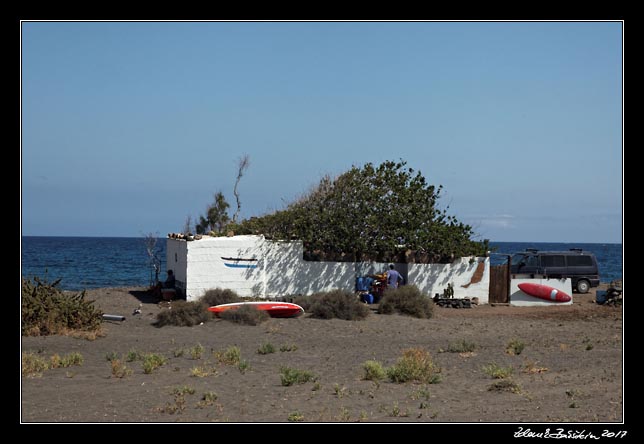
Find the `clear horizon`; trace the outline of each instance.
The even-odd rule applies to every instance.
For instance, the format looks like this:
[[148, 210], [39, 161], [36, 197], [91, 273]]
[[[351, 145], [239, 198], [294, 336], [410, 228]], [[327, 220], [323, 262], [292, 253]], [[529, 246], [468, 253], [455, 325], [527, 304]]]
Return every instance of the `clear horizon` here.
[[258, 216], [281, 208], [314, 185], [324, 174], [337, 175], [356, 165], [401, 159], [424, 174], [429, 184], [444, 186], [439, 205], [476, 230], [475, 240], [489, 239], [493, 242], [623, 243], [623, 22], [28, 22], [21, 22], [21, 234], [26, 236], [71, 237], [139, 237], [145, 233], [180, 232], [188, 215], [195, 221], [220, 190], [232, 206], [237, 159], [244, 154], [250, 155], [250, 166], [240, 183], [241, 217]]

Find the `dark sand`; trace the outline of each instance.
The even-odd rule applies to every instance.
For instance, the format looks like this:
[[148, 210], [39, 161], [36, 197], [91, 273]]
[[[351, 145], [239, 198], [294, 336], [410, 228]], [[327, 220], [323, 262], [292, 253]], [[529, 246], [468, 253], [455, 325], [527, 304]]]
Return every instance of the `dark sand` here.
[[[574, 296], [574, 305], [536, 308], [497, 306], [481, 306], [470, 309], [438, 308], [433, 318], [426, 321], [403, 316], [371, 314], [365, 321], [319, 320], [305, 316], [292, 319], [271, 319], [258, 326], [244, 326], [216, 319], [199, 326], [155, 328], [152, 324], [158, 311], [168, 309], [148, 298], [140, 288], [107, 288], [87, 292], [105, 313], [126, 315], [124, 322], [104, 322], [104, 336], [92, 341], [65, 336], [22, 337], [22, 352], [34, 351], [44, 357], [80, 352], [85, 360], [81, 366], [47, 370], [39, 377], [21, 377], [21, 418], [23, 422], [281, 422], [297, 419], [307, 422], [621, 422], [623, 413], [622, 354], [622, 309], [594, 304], [595, 293]], [[374, 359], [391, 366], [406, 348], [422, 346], [442, 369], [440, 384], [374, 382], [363, 380], [362, 363]], [[168, 358], [167, 363], [150, 374], [144, 374], [140, 360], [125, 363], [134, 372], [125, 378], [114, 378], [107, 354], [125, 355], [133, 349], [141, 353], [159, 353]], [[510, 379], [520, 387], [520, 393], [488, 390], [495, 381], [481, 369], [491, 363], [514, 369]], [[231, 346], [239, 347], [250, 368], [242, 374], [237, 367], [220, 364], [213, 353]], [[299, 385], [281, 386], [280, 370], [282, 366], [311, 371], [319, 380]], [[459, 339], [475, 343], [477, 347], [473, 354], [442, 352]], [[522, 340], [526, 346], [520, 355], [509, 355], [504, 351], [512, 338]], [[200, 344], [206, 349], [201, 359], [192, 359], [187, 349]], [[276, 346], [276, 353], [261, 355], [256, 350], [267, 341]], [[197, 366], [215, 371], [213, 375], [202, 377], [190, 375]], [[216, 400], [205, 403], [202, 399], [206, 392], [216, 393]], [[132, 317], [131, 313], [143, 301], [142, 315]], [[176, 388], [186, 388], [195, 393], [175, 394]], [[281, 346], [297, 346], [294, 351], [280, 351]]]

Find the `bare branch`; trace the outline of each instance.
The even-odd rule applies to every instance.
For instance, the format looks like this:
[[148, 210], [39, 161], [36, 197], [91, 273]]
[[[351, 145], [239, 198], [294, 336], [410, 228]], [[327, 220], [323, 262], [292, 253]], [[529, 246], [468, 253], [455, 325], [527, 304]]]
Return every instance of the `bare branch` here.
[[243, 175], [248, 168], [250, 164], [250, 158], [248, 154], [243, 154], [245, 155], [241, 156], [238, 162], [238, 172], [233, 192], [236, 200], [237, 205], [237, 209], [232, 219], [232, 223], [236, 223], [240, 212], [241, 206], [238, 190], [238, 185]]

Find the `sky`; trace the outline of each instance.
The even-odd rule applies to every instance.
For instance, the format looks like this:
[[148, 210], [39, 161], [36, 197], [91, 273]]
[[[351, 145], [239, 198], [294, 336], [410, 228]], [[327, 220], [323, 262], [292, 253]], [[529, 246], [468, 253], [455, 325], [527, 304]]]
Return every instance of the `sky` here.
[[195, 220], [213, 200], [213, 194], [220, 190], [235, 209], [234, 187], [239, 157], [248, 154], [251, 164], [239, 184], [242, 219], [279, 210], [315, 185], [325, 174], [338, 175], [356, 165], [403, 159], [432, 184], [444, 186], [439, 205], [475, 229], [476, 239], [502, 241], [622, 243], [623, 233], [623, 22], [30, 22], [21, 23], [21, 235], [60, 236], [137, 236], [181, 231], [188, 216]]

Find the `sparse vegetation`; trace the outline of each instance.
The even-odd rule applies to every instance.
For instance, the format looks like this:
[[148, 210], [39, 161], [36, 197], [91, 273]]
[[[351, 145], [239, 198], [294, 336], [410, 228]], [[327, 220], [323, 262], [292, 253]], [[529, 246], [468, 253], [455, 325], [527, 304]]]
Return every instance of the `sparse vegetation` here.
[[430, 297], [421, 293], [419, 289], [414, 285], [407, 285], [394, 289], [387, 289], [384, 294], [378, 308], [378, 313], [383, 314], [392, 314], [397, 313], [423, 319], [431, 318], [433, 314], [434, 303]]
[[363, 368], [365, 373], [363, 379], [368, 380], [374, 381], [378, 381], [384, 379], [387, 374], [386, 370], [380, 362], [373, 360], [369, 360], [363, 363]]
[[142, 366], [145, 374], [150, 374], [156, 369], [162, 366], [167, 362], [167, 358], [162, 355], [154, 353], [150, 353], [143, 355], [142, 362]]
[[288, 418], [287, 418], [289, 422], [300, 422], [304, 421], [304, 416], [299, 412], [297, 411], [289, 413]]
[[190, 376], [202, 378], [217, 374], [216, 373], [216, 369], [207, 364], [203, 364], [203, 365], [196, 366], [190, 369]]
[[524, 373], [533, 374], [538, 373], [542, 373], [548, 371], [548, 367], [541, 367], [537, 365], [537, 362], [533, 361], [529, 361], [525, 363], [524, 368]]
[[495, 379], [505, 379], [509, 377], [513, 374], [513, 369], [511, 366], [507, 367], [502, 367], [495, 363], [491, 363], [491, 364], [484, 366], [482, 369], [485, 373]]
[[215, 352], [215, 356], [218, 362], [226, 365], [237, 366], [241, 363], [241, 351], [239, 347], [235, 346], [229, 346], [224, 350]]
[[208, 406], [214, 405], [216, 400], [218, 399], [218, 395], [214, 392], [210, 391], [203, 393], [202, 399], [198, 402], [198, 407], [202, 408]]
[[276, 349], [274, 345], [268, 342], [261, 344], [257, 351], [258, 354], [266, 355], [267, 354], [271, 354], [276, 352]]
[[515, 382], [508, 379], [502, 379], [492, 383], [488, 388], [488, 391], [504, 392], [509, 392], [517, 394], [521, 392], [520, 386]]
[[21, 366], [22, 376], [31, 377], [40, 377], [45, 370], [60, 368], [65, 368], [73, 366], [81, 366], [83, 363], [83, 357], [80, 353], [76, 352], [71, 353], [62, 357], [57, 354], [52, 355], [48, 359], [33, 352], [22, 352], [21, 357]]
[[131, 375], [134, 372], [126, 366], [124, 362], [120, 359], [113, 359], [109, 362], [111, 362], [111, 369], [112, 377], [121, 379]]
[[202, 345], [199, 343], [189, 349], [189, 352], [192, 359], [196, 360], [201, 359], [205, 349]]
[[164, 310], [157, 314], [154, 326], [161, 327], [170, 325], [175, 326], [191, 326], [198, 325], [212, 319], [212, 315], [200, 301], [193, 301], [189, 302], [183, 301], [174, 301], [168, 310]]
[[472, 342], [465, 340], [461, 340], [449, 344], [449, 345], [446, 351], [452, 353], [464, 353], [473, 352], [476, 348], [476, 344]]
[[284, 366], [280, 368], [280, 374], [281, 382], [282, 386], [290, 386], [296, 384], [303, 384], [310, 381], [314, 381], [316, 378], [312, 372], [308, 371], [295, 369]]
[[219, 314], [219, 318], [243, 325], [247, 325], [256, 326], [269, 319], [270, 316], [265, 312], [267, 311], [259, 310], [251, 305], [243, 305], [238, 308], [224, 311]]
[[387, 375], [392, 382], [401, 383], [412, 381], [431, 384], [440, 382], [440, 375], [441, 369], [432, 360], [428, 351], [418, 348], [403, 349], [403, 356], [391, 367], [386, 370]]
[[94, 339], [100, 333], [102, 320], [102, 312], [93, 306], [93, 301], [85, 300], [85, 291], [72, 295], [65, 293], [57, 288], [60, 279], [50, 283], [43, 279], [34, 276], [33, 280], [22, 278], [21, 311], [22, 320], [21, 327], [22, 335], [33, 336], [80, 334], [89, 339]]
[[280, 352], [288, 352], [295, 351], [298, 349], [297, 345], [293, 344], [284, 344], [280, 346]]
[[524, 342], [518, 339], [513, 339], [507, 344], [506, 349], [506, 353], [512, 355], [520, 355], [523, 350], [525, 346]]
[[329, 319], [336, 318], [346, 320], [361, 320], [366, 318], [370, 311], [368, 307], [361, 303], [352, 292], [341, 290], [333, 290], [333, 291], [318, 293], [311, 296], [312, 302], [308, 310], [313, 318], [324, 319]]

